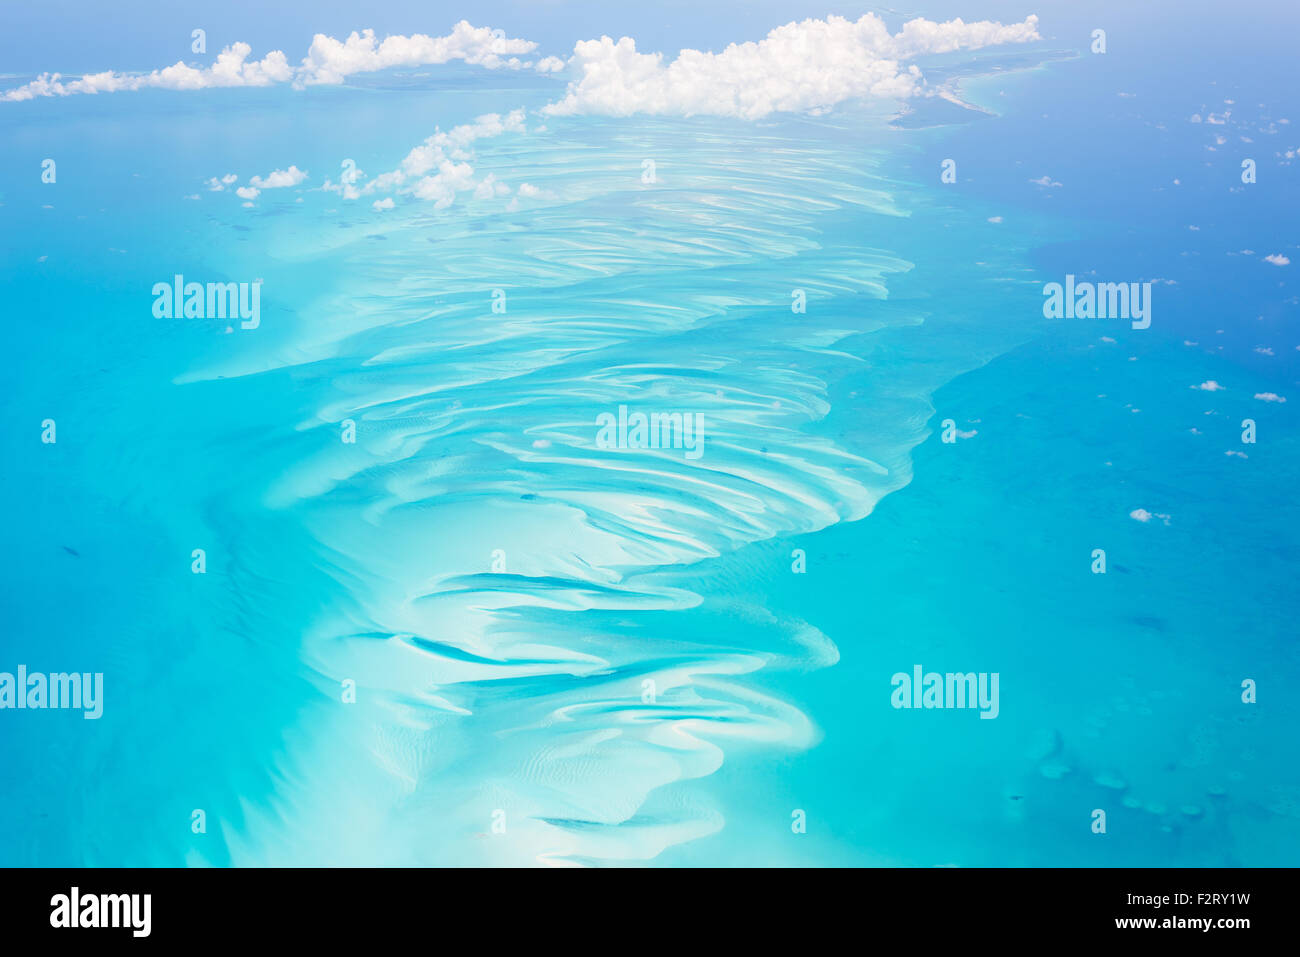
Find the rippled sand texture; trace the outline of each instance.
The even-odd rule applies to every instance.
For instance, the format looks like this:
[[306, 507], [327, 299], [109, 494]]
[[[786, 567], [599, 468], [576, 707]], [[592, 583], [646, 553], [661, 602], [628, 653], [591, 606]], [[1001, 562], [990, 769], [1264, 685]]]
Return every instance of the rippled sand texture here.
[[[858, 519], [909, 478], [909, 450], [924, 437], [931, 391], [1015, 340], [1022, 323], [1003, 309], [975, 315], [971, 302], [1000, 300], [1018, 274], [1012, 251], [944, 251], [956, 213], [922, 206], [919, 188], [887, 178], [869, 134], [802, 123], [785, 128], [695, 123], [569, 123], [483, 144], [476, 169], [547, 191], [512, 214], [466, 202], [441, 211], [411, 203], [363, 231], [279, 225], [268, 253], [265, 334], [239, 336], [229, 359], [179, 377], [180, 387], [210, 389], [214, 400], [259, 408], [275, 439], [230, 438], [230, 449], [259, 480], [252, 494], [209, 503], [240, 545], [234, 587], [252, 597], [244, 624], [278, 642], [297, 642], [322, 696], [288, 736], [273, 803], [249, 811], [244, 833], [232, 838], [232, 863], [546, 863], [650, 860], [665, 847], [725, 828], [728, 797], [688, 800], [672, 783], [711, 775], [734, 750], [806, 749], [817, 741], [816, 719], [751, 680], [763, 670], [767, 689], [839, 660], [833, 637], [749, 607], [732, 609], [714, 643], [683, 639], [682, 621], [711, 597], [694, 592], [689, 566], [750, 544]], [[700, 413], [706, 424], [705, 452], [598, 449], [596, 417], [628, 410]], [[943, 255], [946, 273], [891, 297], [919, 255]], [[272, 276], [280, 289], [317, 290], [292, 312], [276, 313]], [[339, 704], [341, 681], [357, 681], [358, 704]], [[791, 313], [792, 290], [806, 291], [807, 313]], [[641, 182], [644, 158], [655, 159], [657, 183]], [[356, 422], [356, 444], [340, 441], [344, 420]], [[506, 292], [506, 313], [492, 312], [493, 289]]]

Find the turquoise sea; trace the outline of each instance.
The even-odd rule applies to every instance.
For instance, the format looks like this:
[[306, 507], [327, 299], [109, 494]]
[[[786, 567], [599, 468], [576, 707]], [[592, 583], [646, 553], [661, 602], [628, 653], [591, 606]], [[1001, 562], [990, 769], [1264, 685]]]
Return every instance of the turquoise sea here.
[[[456, 65], [355, 77], [339, 87], [135, 91], [0, 104], [0, 265], [10, 337], [0, 407], [5, 525], [2, 670], [103, 673], [104, 713], [0, 710], [0, 863], [8, 865], [1124, 865], [1290, 865], [1300, 850], [1296, 561], [1300, 339], [1294, 273], [1300, 112], [1283, 37], [1227, 22], [1160, 34], [1154, 13], [1116, 9], [1105, 56], [1089, 53], [1087, 18], [1044, 9], [1041, 43], [924, 60], [930, 82], [950, 81], [960, 100], [848, 102], [821, 116], [779, 113], [765, 118], [542, 116], [560, 80]], [[330, 189], [352, 165], [374, 178], [428, 136], [517, 110], [523, 127], [466, 144], [462, 159], [515, 191], [380, 208]], [[1152, 322], [1043, 318], [1043, 285], [1065, 279], [1152, 284]], [[259, 324], [155, 316], [153, 286], [179, 275], [193, 282], [261, 282]], [[995, 721], [970, 708], [894, 708], [893, 675], [928, 670], [999, 675]], [[596, 417], [621, 408], [698, 416], [705, 450], [601, 448]], [[299, 186], [263, 190], [250, 205], [208, 180], [293, 166], [310, 173]], [[1211, 32], [1219, 55], [1205, 73], [1178, 72]], [[1258, 182], [1240, 183], [1244, 156], [1258, 160]], [[40, 182], [45, 157], [57, 159], [57, 183]]]

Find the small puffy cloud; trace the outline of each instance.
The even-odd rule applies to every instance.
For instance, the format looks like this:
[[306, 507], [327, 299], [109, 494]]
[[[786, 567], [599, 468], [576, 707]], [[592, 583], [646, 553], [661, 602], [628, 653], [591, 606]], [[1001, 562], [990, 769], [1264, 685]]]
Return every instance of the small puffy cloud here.
[[994, 217], [989, 217], [987, 221], [994, 224], [1000, 224], [1004, 221], [1002, 216], [992, 216]]
[[1282, 403], [1286, 403], [1286, 398], [1275, 393], [1271, 392], [1264, 392], [1253, 395], [1255, 399], [1267, 402]]
[[319, 189], [328, 192], [336, 192], [341, 193], [343, 198], [349, 200], [355, 200], [360, 198], [362, 194], [361, 189], [352, 184], [365, 176], [359, 170], [351, 174], [345, 174], [341, 183], [335, 183], [327, 178]]
[[544, 114], [719, 116], [758, 119], [775, 112], [820, 112], [846, 100], [865, 97], [907, 98], [923, 92], [924, 78], [916, 65], [903, 67], [901, 62], [922, 55], [1039, 40], [1036, 15], [1011, 26], [989, 21], [966, 23], [959, 19], [939, 23], [923, 19], [909, 21], [898, 34], [891, 34], [882, 19], [870, 13], [855, 21], [837, 16], [788, 23], [769, 32], [762, 41], [731, 44], [719, 54], [686, 49], [669, 63], [661, 53], [640, 53], [631, 37], [614, 40], [607, 36], [577, 43], [567, 66], [580, 78], [570, 83], [562, 99], [543, 108]]
[[1190, 387], [1191, 388], [1209, 392], [1220, 391], [1226, 389], [1215, 380], [1207, 380], [1199, 385]]
[[1290, 259], [1286, 256], [1282, 254], [1272, 254], [1263, 257], [1263, 261], [1270, 263], [1277, 266], [1285, 266], [1290, 264]]
[[518, 69], [523, 65], [515, 55], [531, 53], [539, 44], [529, 40], [507, 38], [503, 31], [474, 26], [461, 19], [448, 36], [432, 37], [422, 34], [388, 36], [380, 42], [369, 28], [360, 34], [353, 32], [343, 41], [321, 34], [316, 35], [295, 77], [295, 85], [338, 84], [351, 75], [404, 66], [408, 67], [443, 64], [455, 59], [493, 69], [504, 67]]
[[[506, 132], [523, 132], [525, 115], [521, 108], [503, 116], [496, 113], [481, 115], [470, 123], [457, 126], [446, 132], [438, 130], [421, 144], [411, 150], [403, 160], [399, 171], [384, 175], [391, 177], [399, 174], [402, 179], [421, 175], [449, 160], [461, 161], [468, 157], [468, 150], [475, 141], [500, 135]], [[379, 188], [374, 181], [367, 188]], [[383, 175], [377, 180], [383, 181]]]
[[401, 193], [432, 201], [438, 210], [452, 205], [458, 193], [472, 190], [478, 198], [509, 193], [509, 187], [499, 182], [491, 173], [478, 182], [474, 177], [472, 145], [479, 140], [524, 130], [525, 111], [519, 108], [507, 114], [487, 114], [447, 131], [438, 130], [409, 152], [398, 168], [371, 178], [360, 188], [349, 183], [337, 185], [327, 181], [321, 188], [327, 191], [341, 192], [346, 200], [377, 193]]
[[565, 61], [559, 57], [551, 56], [547, 56], [536, 63], [535, 68], [538, 72], [545, 73], [554, 73], [562, 71], [565, 67]]
[[206, 181], [209, 191], [222, 191], [228, 186], [236, 182], [238, 178], [236, 174], [231, 173], [219, 178], [213, 177]]
[[509, 195], [510, 187], [504, 183], [497, 181], [494, 174], [489, 173], [475, 188], [474, 197], [480, 199], [487, 199], [500, 196]]
[[522, 183], [518, 188], [517, 192], [518, 196], [525, 198], [554, 198], [555, 194], [551, 191], [540, 188], [528, 183]]
[[260, 189], [253, 187], [240, 187], [236, 189], [236, 195], [242, 199], [249, 200], [255, 199], [260, 194]]
[[1044, 187], [1059, 187], [1063, 184], [1057, 181], [1055, 181], [1049, 176], [1045, 175], [1036, 179], [1030, 179], [1029, 182]]
[[371, 207], [377, 211], [379, 211], [394, 209], [395, 203], [392, 197], [385, 197], [384, 199], [375, 201]]
[[1142, 523], [1148, 523], [1154, 519], [1161, 519], [1165, 525], [1169, 525], [1171, 517], [1169, 514], [1151, 512], [1143, 508], [1139, 508], [1129, 512], [1129, 517]]
[[292, 164], [287, 170], [275, 170], [266, 177], [254, 176], [249, 180], [252, 186], [262, 189], [281, 188], [297, 185], [304, 181], [307, 175], [304, 171], [300, 170]]
[[474, 168], [467, 163], [455, 163], [445, 160], [439, 166], [437, 172], [423, 177], [412, 186], [411, 192], [416, 198], [434, 201], [435, 210], [446, 208], [454, 202], [457, 193], [472, 188], [476, 185], [473, 180]]

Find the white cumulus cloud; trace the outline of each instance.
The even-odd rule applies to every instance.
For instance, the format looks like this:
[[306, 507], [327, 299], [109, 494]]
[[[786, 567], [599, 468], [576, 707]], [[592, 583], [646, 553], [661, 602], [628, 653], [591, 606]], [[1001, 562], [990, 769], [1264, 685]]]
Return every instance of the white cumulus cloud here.
[[224, 49], [209, 67], [197, 68], [179, 61], [171, 66], [145, 74], [125, 74], [112, 71], [84, 75], [79, 79], [65, 81], [60, 73], [45, 73], [26, 85], [5, 91], [0, 95], [0, 99], [11, 101], [28, 100], [40, 96], [59, 96], [118, 92], [152, 88], [179, 90], [192, 90], [219, 87], [266, 86], [290, 81], [294, 71], [281, 51], [271, 51], [262, 60], [250, 61], [251, 48], [248, 43], [238, 42]]
[[422, 34], [388, 36], [380, 42], [369, 28], [360, 34], [353, 32], [343, 41], [321, 34], [316, 34], [294, 81], [303, 85], [340, 83], [349, 75], [377, 71], [393, 67], [434, 65], [460, 60], [492, 69], [506, 67], [518, 69], [523, 65], [515, 55], [531, 53], [539, 44], [530, 40], [507, 38], [503, 31], [474, 26], [461, 19], [448, 36], [432, 37]]
[[371, 178], [362, 185], [357, 185], [365, 176], [357, 170], [349, 181], [336, 184], [328, 180], [322, 186], [322, 190], [342, 193], [343, 199], [354, 199], [377, 193], [400, 193], [431, 201], [438, 210], [451, 206], [459, 193], [472, 190], [475, 198], [488, 198], [508, 194], [510, 188], [490, 174], [476, 181], [474, 169], [469, 161], [474, 159], [472, 147], [477, 140], [525, 130], [525, 110], [517, 109], [506, 114], [485, 114], [466, 124], [459, 125], [447, 131], [437, 130], [409, 152], [398, 168]]
[[509, 194], [510, 190], [508, 185], [497, 180], [494, 174], [489, 173], [477, 185], [474, 192], [475, 199], [488, 199]]
[[[401, 66], [436, 65], [458, 60], [492, 69], [503, 68], [520, 69], [530, 65], [517, 57], [537, 49], [537, 42], [505, 36], [503, 31], [474, 26], [462, 19], [447, 36], [431, 37], [423, 34], [389, 36], [379, 41], [371, 30], [350, 34], [344, 41], [318, 33], [300, 65], [294, 68], [281, 50], [270, 51], [262, 60], [249, 60], [251, 45], [239, 41], [223, 49], [211, 66], [195, 67], [180, 61], [168, 67], [145, 74], [118, 73], [110, 70], [66, 81], [60, 73], [46, 73], [29, 83], [0, 93], [0, 100], [17, 101], [39, 97], [152, 89], [193, 90], [221, 87], [264, 86], [292, 82], [294, 86], [341, 83], [347, 76]], [[552, 69], [554, 64], [546, 62], [544, 71]]]
[[925, 81], [915, 64], [904, 68], [901, 62], [918, 56], [1038, 40], [1036, 15], [1011, 26], [989, 21], [970, 23], [957, 19], [941, 23], [918, 18], [905, 24], [900, 33], [891, 35], [883, 20], [869, 13], [854, 21], [838, 16], [790, 23], [772, 30], [762, 41], [732, 44], [718, 54], [686, 49], [666, 65], [662, 53], [639, 53], [632, 37], [615, 41], [607, 36], [577, 43], [567, 66], [581, 77], [570, 84], [563, 99], [542, 109], [552, 115], [589, 114], [624, 116], [640, 113], [664, 115], [710, 115], [757, 119], [775, 112], [822, 111], [848, 99], [864, 97], [909, 98], [922, 90]]
[[275, 170], [266, 177], [254, 176], [250, 179], [251, 185], [260, 189], [282, 188], [297, 185], [304, 181], [307, 174], [292, 164], [287, 170]]

